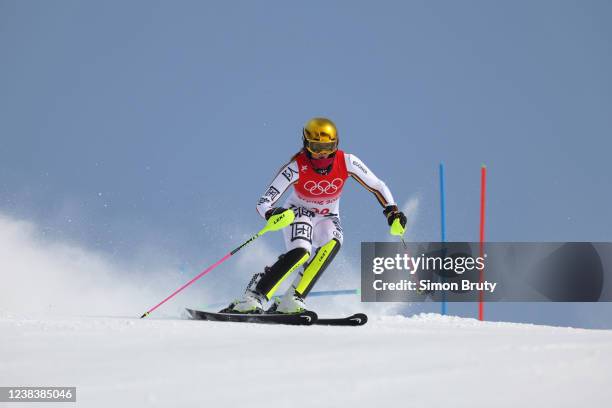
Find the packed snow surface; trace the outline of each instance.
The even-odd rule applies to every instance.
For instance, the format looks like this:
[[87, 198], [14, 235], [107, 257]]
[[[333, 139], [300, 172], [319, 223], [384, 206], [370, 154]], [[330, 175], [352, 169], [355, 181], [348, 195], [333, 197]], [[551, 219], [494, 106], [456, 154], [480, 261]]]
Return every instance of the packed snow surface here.
[[[611, 399], [612, 331], [604, 331], [489, 322], [427, 314], [407, 318], [398, 316], [373, 318], [364, 327], [299, 327], [148, 318], [88, 317], [40, 317], [0, 313], [0, 386], [76, 386], [78, 407], [135, 407], [152, 406], [175, 407], [264, 407], [275, 406], [340, 407], [406, 406], [415, 407], [544, 407], [607, 406]], [[45, 403], [45, 407], [69, 405]], [[26, 407], [27, 402], [10, 406]]]

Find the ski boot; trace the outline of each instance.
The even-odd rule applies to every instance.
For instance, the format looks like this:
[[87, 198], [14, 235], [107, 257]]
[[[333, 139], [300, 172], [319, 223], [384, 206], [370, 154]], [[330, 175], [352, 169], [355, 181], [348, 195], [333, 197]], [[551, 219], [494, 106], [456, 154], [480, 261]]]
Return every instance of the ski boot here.
[[257, 284], [263, 275], [263, 273], [256, 273], [249, 283], [241, 299], [234, 300], [229, 306], [219, 311], [219, 313], [234, 313], [257, 314], [263, 313], [263, 304], [266, 300], [265, 296], [255, 289]]
[[304, 300], [301, 296], [294, 291], [289, 291], [285, 294], [276, 307], [274, 312], [279, 313], [288, 314], [299, 313], [307, 310], [305, 305]]

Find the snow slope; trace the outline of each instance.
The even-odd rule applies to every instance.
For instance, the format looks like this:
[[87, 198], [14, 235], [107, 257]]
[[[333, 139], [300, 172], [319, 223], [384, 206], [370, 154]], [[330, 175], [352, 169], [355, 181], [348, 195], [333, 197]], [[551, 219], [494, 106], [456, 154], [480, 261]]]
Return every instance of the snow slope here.
[[[144, 406], [189, 407], [256, 407], [272, 406], [363, 407], [398, 405], [413, 407], [571, 407], [580, 405], [607, 406], [611, 399], [612, 331], [601, 331], [489, 322], [430, 314], [411, 317], [376, 317], [363, 327], [298, 327], [202, 322], [184, 320], [86, 317], [31, 317], [0, 313], [0, 386], [34, 385], [78, 386], [78, 407], [140, 407]], [[21, 403], [10, 406], [24, 407], [29, 404]]]

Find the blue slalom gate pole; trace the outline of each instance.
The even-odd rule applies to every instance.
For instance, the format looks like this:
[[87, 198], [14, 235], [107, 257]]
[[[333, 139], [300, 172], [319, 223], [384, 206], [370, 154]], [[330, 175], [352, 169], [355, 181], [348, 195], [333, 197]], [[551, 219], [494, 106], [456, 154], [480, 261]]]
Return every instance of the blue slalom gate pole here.
[[[446, 237], [445, 202], [445, 185], [444, 170], [444, 166], [443, 162], [440, 162], [439, 167], [439, 174], [440, 196], [440, 200], [441, 232], [441, 241], [442, 243], [446, 242]], [[443, 290], [442, 293], [441, 314], [446, 316], [447, 310], [446, 294]]]
[[348, 289], [346, 290], [338, 290], [318, 291], [314, 291], [312, 292], [307, 296], [312, 297], [332, 296], [345, 295], [359, 295], [361, 290], [357, 289]]

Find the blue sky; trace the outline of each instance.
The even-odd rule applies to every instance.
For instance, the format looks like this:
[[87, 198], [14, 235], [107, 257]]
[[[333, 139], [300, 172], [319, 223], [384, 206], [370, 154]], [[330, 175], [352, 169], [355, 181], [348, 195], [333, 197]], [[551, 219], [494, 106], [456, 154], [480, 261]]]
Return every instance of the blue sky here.
[[[143, 245], [162, 248], [177, 257], [198, 265], [202, 250], [220, 254], [239, 243], [234, 231], [256, 231], [262, 224], [254, 209], [258, 197], [279, 166], [300, 147], [301, 125], [312, 116], [327, 115], [338, 124], [342, 148], [359, 156], [377, 175], [386, 181], [400, 204], [417, 197], [418, 205], [409, 240], [439, 239], [437, 165], [444, 160], [447, 170], [448, 239], [457, 241], [478, 239], [479, 166], [486, 162], [489, 172], [487, 239], [498, 241], [610, 241], [612, 196], [608, 158], [612, 145], [612, 27], [612, 3], [605, 1], [406, 1], [398, 2], [166, 1], [0, 1], [0, 212], [36, 222], [48, 236], [74, 241], [121, 259]], [[357, 258], [360, 241], [391, 240], [376, 199], [353, 183], [343, 198], [344, 255]], [[280, 251], [281, 240], [271, 241]]]

